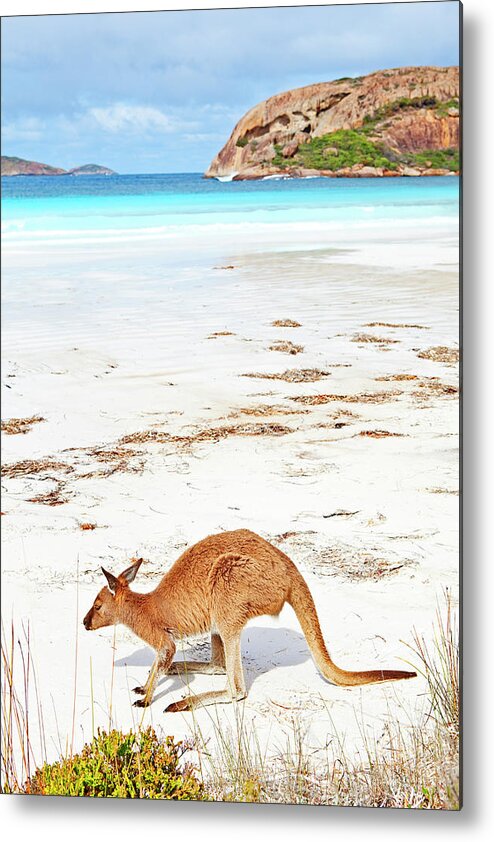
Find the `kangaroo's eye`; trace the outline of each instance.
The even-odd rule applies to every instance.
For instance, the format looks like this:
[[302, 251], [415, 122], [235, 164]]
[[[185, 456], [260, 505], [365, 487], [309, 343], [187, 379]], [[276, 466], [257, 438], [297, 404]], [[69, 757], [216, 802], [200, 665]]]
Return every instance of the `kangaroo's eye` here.
[[95, 610], [98, 611], [102, 608], [102, 604], [95, 606]]

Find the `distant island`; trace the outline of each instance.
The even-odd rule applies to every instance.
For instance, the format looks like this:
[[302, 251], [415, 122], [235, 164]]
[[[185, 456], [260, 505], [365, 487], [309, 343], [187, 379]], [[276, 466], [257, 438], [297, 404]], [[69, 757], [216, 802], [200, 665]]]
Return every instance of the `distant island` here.
[[361, 77], [346, 77], [330, 82], [319, 83], [278, 94], [258, 104], [240, 119], [226, 144], [216, 156], [204, 176], [224, 180], [242, 180], [272, 177], [368, 177], [458, 175], [460, 170], [459, 67], [448, 67], [406, 67], [380, 71]]
[[80, 176], [89, 175], [113, 175], [117, 174], [112, 169], [95, 164], [88, 164], [68, 170], [51, 166], [46, 164], [23, 159], [17, 157], [1, 156], [1, 176], [8, 176], [22, 175], [33, 176], [43, 176], [66, 175]]

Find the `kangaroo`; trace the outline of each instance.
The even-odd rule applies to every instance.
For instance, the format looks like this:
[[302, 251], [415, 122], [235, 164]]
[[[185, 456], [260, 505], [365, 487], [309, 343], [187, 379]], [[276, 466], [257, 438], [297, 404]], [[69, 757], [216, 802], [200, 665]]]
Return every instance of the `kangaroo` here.
[[[102, 568], [108, 584], [98, 594], [83, 623], [87, 631], [119, 623], [124, 624], [156, 651], [156, 658], [145, 685], [132, 691], [141, 696], [134, 704], [143, 707], [150, 705], [158, 679], [164, 674], [198, 673], [227, 674], [227, 687], [223, 690], [189, 696], [167, 706], [166, 712], [191, 710], [195, 706], [243, 700], [247, 694], [241, 658], [240, 639], [242, 630], [250, 619], [263, 615], [277, 616], [286, 602], [294, 609], [317, 667], [325, 679], [339, 686], [354, 686], [416, 677], [416, 672], [396, 670], [347, 671], [336, 666], [329, 654], [323, 638], [314, 602], [305, 580], [287, 555], [254, 532], [242, 529], [206, 537], [184, 552], [151, 593], [137, 593], [129, 588], [143, 560], [138, 559], [117, 577]], [[209, 662], [173, 661], [176, 648], [174, 638], [207, 632], [211, 631], [211, 658]]]

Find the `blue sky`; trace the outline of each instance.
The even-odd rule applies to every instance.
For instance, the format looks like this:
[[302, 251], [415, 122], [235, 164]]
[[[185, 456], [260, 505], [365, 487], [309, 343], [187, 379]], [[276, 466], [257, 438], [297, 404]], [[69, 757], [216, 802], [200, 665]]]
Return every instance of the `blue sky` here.
[[458, 65], [458, 2], [424, 2], [419, 3], [171, 12], [2, 18], [2, 152], [67, 168], [89, 162], [100, 163], [122, 173], [203, 171], [227, 139], [237, 120], [254, 104], [282, 90], [345, 76], [362, 75], [376, 70], [408, 65]]

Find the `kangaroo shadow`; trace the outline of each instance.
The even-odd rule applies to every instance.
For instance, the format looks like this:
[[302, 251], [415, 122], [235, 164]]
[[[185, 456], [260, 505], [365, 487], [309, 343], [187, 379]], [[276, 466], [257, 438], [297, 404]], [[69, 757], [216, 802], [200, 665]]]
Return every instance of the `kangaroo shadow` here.
[[[241, 642], [243, 664], [247, 689], [249, 690], [258, 675], [264, 674], [277, 667], [294, 666], [305, 662], [311, 657], [305, 639], [301, 633], [282, 627], [267, 627], [251, 626], [243, 631]], [[116, 667], [151, 667], [155, 657], [154, 651], [146, 646], [138, 649], [129, 655], [114, 662]], [[166, 690], [154, 696], [154, 702], [175, 690], [183, 689], [184, 683], [190, 685], [194, 683], [195, 674], [191, 672], [181, 676], [170, 675], [162, 677], [158, 683], [157, 688], [167, 682]], [[181, 649], [177, 660], [197, 660], [197, 653], [193, 646], [189, 649]], [[200, 659], [208, 660], [209, 654]]]

